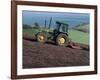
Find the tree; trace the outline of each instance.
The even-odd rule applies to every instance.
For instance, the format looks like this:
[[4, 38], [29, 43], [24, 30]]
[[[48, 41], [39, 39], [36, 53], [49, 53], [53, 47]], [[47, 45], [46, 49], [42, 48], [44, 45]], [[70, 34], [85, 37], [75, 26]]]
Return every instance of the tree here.
[[32, 28], [29, 26], [31, 25], [24, 24], [23, 23], [23, 28], [26, 29]]
[[36, 22], [34, 23], [34, 27], [40, 28], [39, 24]]

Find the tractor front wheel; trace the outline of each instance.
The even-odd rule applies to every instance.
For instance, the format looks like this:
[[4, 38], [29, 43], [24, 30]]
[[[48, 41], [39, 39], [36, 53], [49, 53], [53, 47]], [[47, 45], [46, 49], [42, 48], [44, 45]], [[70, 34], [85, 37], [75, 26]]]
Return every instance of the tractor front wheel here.
[[60, 46], [67, 46], [69, 42], [69, 39], [67, 35], [66, 34], [62, 34], [62, 33], [58, 35], [56, 39], [56, 44]]
[[47, 37], [45, 33], [41, 32], [37, 34], [37, 41], [43, 43], [47, 41]]

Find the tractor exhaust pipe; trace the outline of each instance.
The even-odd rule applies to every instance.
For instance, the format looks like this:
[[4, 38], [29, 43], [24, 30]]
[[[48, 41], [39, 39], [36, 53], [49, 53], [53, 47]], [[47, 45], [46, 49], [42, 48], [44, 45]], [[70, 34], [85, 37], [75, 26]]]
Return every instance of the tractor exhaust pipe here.
[[49, 30], [51, 26], [52, 17], [50, 19], [49, 26]]
[[45, 27], [46, 29], [47, 21], [47, 20], [45, 20]]

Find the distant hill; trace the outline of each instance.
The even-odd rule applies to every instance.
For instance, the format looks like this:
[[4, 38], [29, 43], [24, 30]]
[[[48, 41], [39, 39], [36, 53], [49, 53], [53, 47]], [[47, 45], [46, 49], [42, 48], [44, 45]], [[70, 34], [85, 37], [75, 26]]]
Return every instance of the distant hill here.
[[30, 25], [24, 24], [23, 25], [23, 29], [27, 29], [32, 28]]
[[32, 25], [31, 27], [31, 25], [23, 24], [23, 29], [34, 29], [32, 28], [37, 29], [41, 28], [38, 26], [33, 25], [35, 26]]
[[79, 25], [75, 27], [73, 27], [73, 29], [84, 32], [89, 33], [89, 24], [82, 24], [84, 25]]

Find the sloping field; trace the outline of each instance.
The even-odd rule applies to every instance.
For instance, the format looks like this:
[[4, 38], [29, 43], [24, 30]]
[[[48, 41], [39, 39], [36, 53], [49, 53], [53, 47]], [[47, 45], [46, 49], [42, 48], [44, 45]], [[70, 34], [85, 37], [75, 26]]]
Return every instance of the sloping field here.
[[87, 25], [83, 25], [75, 27], [73, 29], [84, 32], [89, 33], [89, 24], [85, 24]]
[[81, 31], [73, 30], [75, 29], [70, 29], [68, 33], [69, 33], [69, 36], [72, 40], [74, 42], [86, 44], [88, 45], [89, 43], [89, 34]]
[[32, 36], [36, 33], [40, 31], [37, 29], [23, 29], [23, 35], [26, 35], [27, 34], [28, 36]]
[[[73, 49], [69, 47], [59, 46], [58, 46], [54, 44], [49, 43], [45, 43], [43, 44], [33, 40], [29, 38], [25, 39], [23, 39], [23, 68], [37, 68], [52, 67], [62, 67], [67, 66], [65, 67], [70, 66], [84, 66], [89, 65], [89, 50], [79, 49]], [[82, 46], [82, 44], [79, 45]]]

